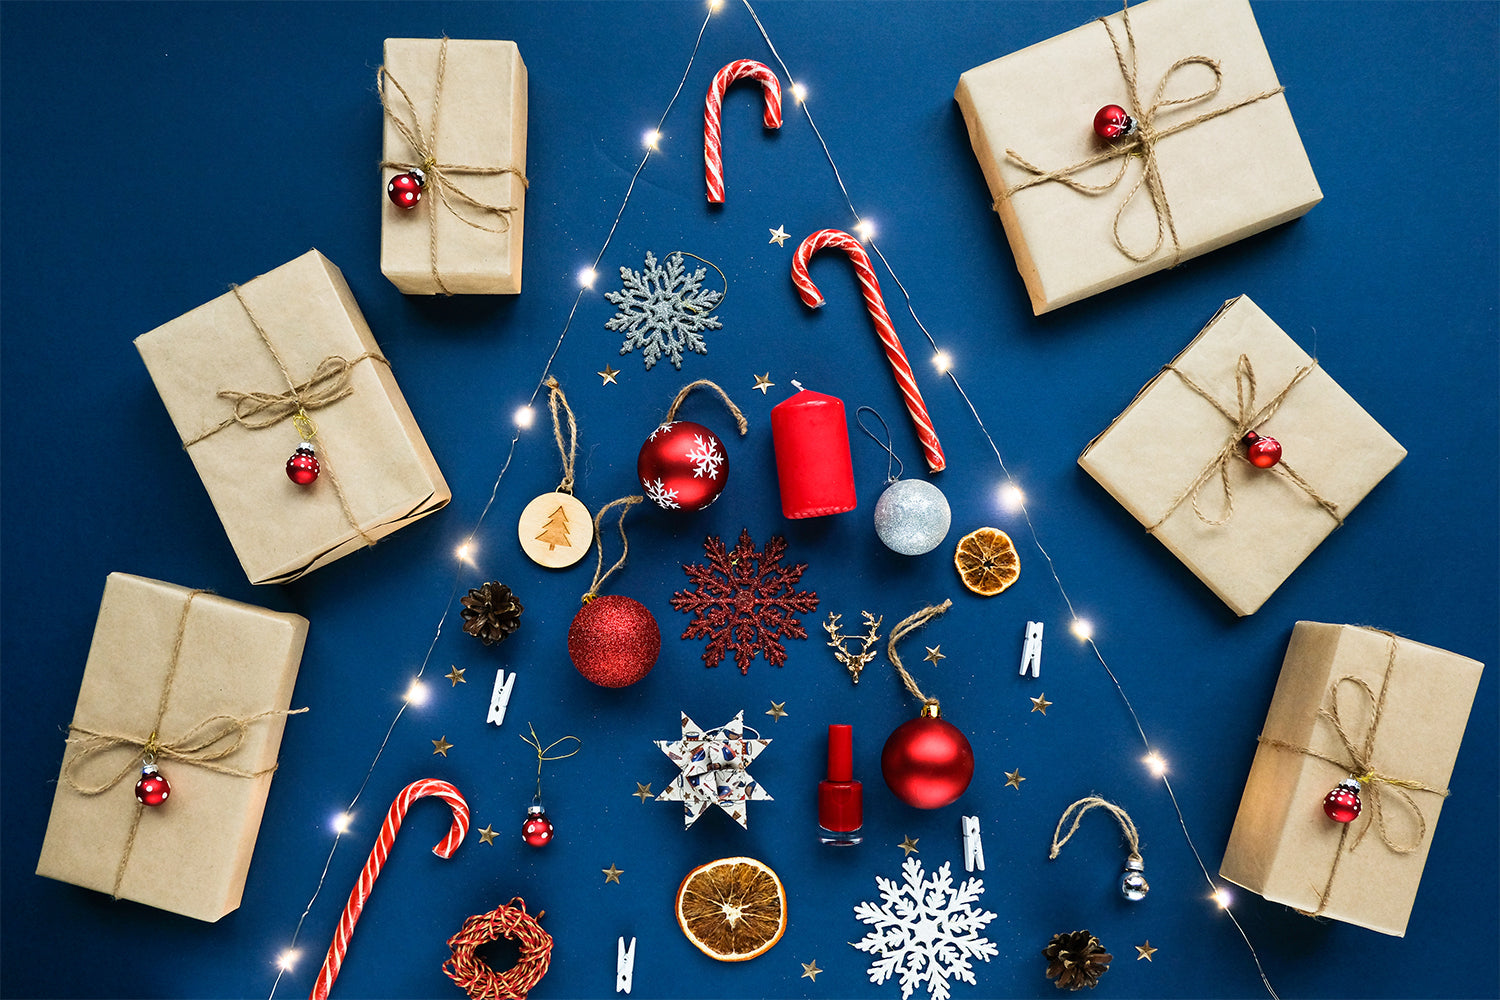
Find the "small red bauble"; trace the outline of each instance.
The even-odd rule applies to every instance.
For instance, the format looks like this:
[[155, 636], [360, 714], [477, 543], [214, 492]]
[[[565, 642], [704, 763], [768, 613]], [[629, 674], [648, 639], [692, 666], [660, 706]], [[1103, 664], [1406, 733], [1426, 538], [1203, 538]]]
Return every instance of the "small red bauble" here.
[[290, 480], [299, 485], [309, 485], [317, 479], [320, 471], [320, 465], [315, 453], [313, 446], [310, 442], [304, 441], [297, 448], [286, 464], [286, 472]]
[[643, 489], [649, 499], [664, 509], [700, 510], [712, 504], [721, 494], [727, 481], [727, 453], [721, 440], [707, 428], [692, 421], [675, 421], [661, 425], [653, 431], [640, 450], [637, 471]]
[[617, 595], [602, 595], [585, 604], [575, 616], [568, 633], [568, 651], [575, 668], [588, 680], [603, 687], [618, 688], [633, 684], [645, 677], [655, 665], [661, 646], [661, 633], [655, 618], [645, 606], [631, 598]]
[[1255, 466], [1262, 469], [1269, 469], [1280, 461], [1282, 454], [1282, 447], [1276, 439], [1259, 435], [1255, 431], [1250, 431], [1245, 434], [1244, 440], [1247, 446], [1247, 459]]
[[160, 774], [155, 765], [148, 764], [142, 767], [142, 774], [135, 787], [135, 793], [138, 801], [147, 806], [158, 806], [165, 802], [170, 794], [170, 785], [166, 778]]
[[1138, 123], [1119, 105], [1105, 105], [1096, 113], [1093, 124], [1094, 131], [1101, 138], [1109, 141], [1135, 133]]
[[388, 182], [387, 193], [392, 203], [403, 209], [411, 209], [416, 207], [420, 201], [425, 187], [425, 174], [419, 169], [414, 169], [395, 176]]
[[522, 828], [522, 838], [524, 842], [533, 847], [545, 847], [552, 841], [554, 832], [553, 825], [547, 817], [542, 806], [538, 804], [534, 804], [528, 807], [527, 816]]
[[1330, 819], [1340, 823], [1350, 823], [1359, 816], [1362, 807], [1359, 782], [1353, 779], [1344, 779], [1328, 793], [1323, 801], [1323, 810]]
[[969, 741], [957, 727], [924, 708], [924, 714], [899, 726], [886, 741], [881, 756], [881, 767], [884, 780], [894, 794], [909, 805], [926, 809], [940, 808], [953, 802], [963, 794], [971, 782], [974, 769], [974, 755]]

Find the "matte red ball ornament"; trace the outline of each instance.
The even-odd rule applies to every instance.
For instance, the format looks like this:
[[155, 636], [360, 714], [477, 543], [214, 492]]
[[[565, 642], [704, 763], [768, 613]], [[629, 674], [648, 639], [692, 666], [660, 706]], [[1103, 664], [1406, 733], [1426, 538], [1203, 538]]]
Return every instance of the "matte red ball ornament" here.
[[414, 168], [406, 172], [395, 176], [388, 182], [387, 193], [392, 203], [403, 209], [411, 209], [416, 207], [420, 201], [425, 187], [425, 175], [420, 169]]
[[727, 454], [722, 441], [708, 428], [692, 421], [675, 421], [661, 425], [652, 432], [640, 450], [637, 469], [642, 488], [648, 498], [663, 509], [693, 511], [704, 509], [718, 499], [726, 484], [728, 471]]
[[139, 802], [147, 806], [158, 806], [164, 803], [170, 795], [170, 785], [166, 778], [161, 775], [154, 764], [147, 764], [142, 767], [142, 774], [135, 787], [135, 794]]
[[1323, 810], [1330, 819], [1340, 823], [1350, 823], [1359, 816], [1362, 808], [1359, 782], [1351, 778], [1340, 781], [1323, 799]]
[[881, 767], [884, 780], [893, 793], [904, 802], [917, 808], [934, 809], [949, 805], [964, 793], [973, 778], [974, 756], [970, 743], [959, 729], [940, 717], [934, 706], [925, 706], [922, 715], [899, 726], [886, 741], [881, 756]]
[[587, 602], [574, 618], [568, 633], [568, 650], [574, 666], [587, 680], [604, 687], [616, 688], [628, 686], [644, 678], [654, 667], [661, 648], [661, 633], [655, 618], [645, 606], [631, 598], [617, 595], [604, 595]]
[[1094, 130], [1099, 137], [1108, 141], [1133, 134], [1137, 128], [1137, 123], [1121, 106], [1111, 104], [1103, 107], [1096, 113], [1093, 124]]
[[286, 464], [286, 472], [290, 480], [299, 485], [309, 485], [317, 479], [320, 471], [320, 465], [311, 442], [301, 442]]
[[1282, 447], [1276, 439], [1259, 435], [1255, 431], [1250, 431], [1245, 434], [1244, 440], [1247, 446], [1247, 459], [1255, 466], [1262, 469], [1268, 469], [1274, 466], [1280, 461], [1282, 454]]
[[524, 842], [533, 847], [545, 847], [552, 841], [554, 833], [553, 825], [546, 815], [543, 807], [539, 804], [534, 804], [528, 807], [527, 816], [522, 828], [522, 838]]

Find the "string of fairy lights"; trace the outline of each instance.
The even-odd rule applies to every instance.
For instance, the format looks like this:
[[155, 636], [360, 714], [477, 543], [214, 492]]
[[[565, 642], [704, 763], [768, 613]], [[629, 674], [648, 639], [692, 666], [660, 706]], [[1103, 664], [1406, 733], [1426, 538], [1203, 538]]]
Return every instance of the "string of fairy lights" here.
[[[1263, 985], [1273, 1000], [1280, 1000], [1247, 933], [1232, 911], [1230, 893], [1214, 880], [1195, 845], [1168, 774], [1168, 764], [1151, 740], [1122, 685], [1094, 638], [1094, 625], [1080, 614], [1063, 583], [1052, 556], [1043, 545], [1021, 487], [1009, 469], [995, 439], [956, 374], [954, 354], [942, 348], [919, 317], [909, 292], [876, 242], [874, 222], [858, 211], [830, 150], [808, 107], [808, 91], [785, 63], [749, 0], [740, 0], [790, 85], [790, 92], [814, 133], [854, 220], [853, 231], [881, 262], [905, 300], [907, 310], [931, 347], [933, 367], [956, 388], [995, 457], [1003, 478], [996, 496], [1003, 509], [1024, 519], [1032, 543], [1042, 556], [1070, 618], [1070, 630], [1078, 640], [1087, 644], [1122, 700], [1146, 752], [1141, 759], [1151, 776], [1160, 780], [1174, 810], [1186, 842], [1210, 890], [1209, 898], [1229, 919], [1247, 947]], [[426, 703], [430, 693], [423, 678], [477, 551], [476, 540], [498, 495], [500, 485], [513, 460], [522, 434], [535, 423], [535, 406], [582, 301], [599, 276], [598, 269], [614, 237], [642, 171], [665, 138], [662, 130], [688, 79], [713, 16], [723, 7], [723, 0], [710, 0], [679, 83], [655, 127], [642, 134], [644, 151], [595, 258], [578, 272], [578, 293], [528, 400], [511, 414], [515, 430], [488, 497], [466, 538], [455, 550], [456, 567], [450, 592], [425, 654], [387, 728], [352, 799], [330, 819], [333, 840], [319, 878], [286, 943], [273, 960], [277, 971], [268, 996], [273, 999], [284, 976], [293, 970], [302, 956], [298, 943], [306, 921], [323, 888], [342, 838], [352, 829], [355, 811], [406, 709]]]

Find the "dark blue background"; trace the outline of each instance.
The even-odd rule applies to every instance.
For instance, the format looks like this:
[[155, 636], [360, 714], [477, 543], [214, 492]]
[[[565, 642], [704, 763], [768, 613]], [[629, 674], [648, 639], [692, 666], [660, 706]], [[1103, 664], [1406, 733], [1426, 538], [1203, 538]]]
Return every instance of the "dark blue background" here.
[[[449, 601], [456, 546], [473, 527], [511, 443], [510, 413], [530, 395], [641, 154], [640, 139], [671, 98], [703, 17], [700, 4], [10, 4], [3, 19], [3, 609], [3, 993], [8, 996], [261, 996], [325, 864], [332, 817], [352, 798]], [[452, 779], [499, 840], [433, 859], [447, 813], [432, 803], [417, 808], [360, 923], [338, 995], [456, 996], [438, 968], [462, 919], [521, 894], [558, 940], [537, 998], [611, 995], [617, 935], [638, 935], [636, 996], [896, 997], [895, 985], [869, 986], [851, 907], [899, 869], [903, 836], [920, 837], [923, 862], [961, 864], [959, 813], [982, 817], [997, 957], [954, 997], [1053, 996], [1037, 952], [1054, 932], [1089, 926], [1117, 956], [1101, 989], [1114, 996], [1257, 996], [1262, 989], [1240, 940], [1213, 904], [1116, 692], [1080, 643], [1023, 523], [994, 503], [999, 466], [899, 302], [892, 307], [951, 463], [938, 480], [955, 509], [951, 543], [916, 561], [887, 553], [869, 524], [885, 463], [863, 435], [853, 440], [861, 509], [834, 519], [789, 523], [779, 515], [767, 416], [794, 379], [884, 412], [912, 475], [921, 460], [845, 264], [814, 264], [829, 306], [810, 314], [786, 280], [793, 244], [815, 228], [853, 225], [805, 119], [790, 105], [781, 134], [763, 136], [753, 88], [736, 87], [725, 106], [727, 206], [703, 206], [700, 99], [714, 70], [734, 58], [772, 59], [744, 9], [731, 3], [709, 24], [702, 50], [602, 263], [599, 291], [617, 287], [616, 268], [682, 248], [717, 262], [730, 284], [708, 355], [648, 371], [602, 326], [614, 307], [589, 294], [555, 364], [582, 425], [579, 495], [592, 508], [632, 490], [636, 449], [682, 383], [705, 376], [723, 383], [751, 418], [750, 436], [730, 442], [730, 498], [697, 516], [631, 513], [631, 562], [606, 588], [645, 601], [663, 626], [663, 655], [649, 679], [622, 692], [592, 688], [570, 668], [564, 638], [593, 561], [560, 574], [520, 557], [514, 523], [524, 502], [556, 485], [559, 463], [543, 421], [521, 439], [460, 586], [505, 579], [526, 602], [524, 627], [500, 649], [483, 649], [448, 622], [426, 671], [435, 697], [398, 724], [301, 934], [302, 958], [277, 995], [305, 993], [387, 802], [415, 777]], [[1258, 3], [1255, 11], [1327, 200], [1302, 220], [1040, 319], [1033, 318], [951, 94], [961, 71], [1110, 12], [1111, 4], [764, 3], [759, 13], [798, 80], [859, 205], [1027, 492], [1042, 541], [1165, 756], [1205, 864], [1216, 871], [1286, 642], [1296, 619], [1378, 624], [1488, 663], [1406, 939], [1304, 918], [1241, 890], [1235, 908], [1283, 996], [1495, 996], [1497, 918], [1497, 387], [1497, 5]], [[307, 615], [313, 623], [286, 737], [241, 909], [210, 926], [32, 875], [105, 574], [118, 569]], [[249, 587], [131, 342], [135, 336], [313, 247], [342, 267], [454, 492], [450, 508], [288, 587]], [[1239, 621], [1074, 464], [1077, 453], [1230, 296], [1248, 292], [1411, 452], [1255, 617]], [[515, 38], [531, 73], [525, 292], [516, 298], [404, 299], [378, 272], [380, 111], [373, 85], [384, 37]], [[710, 532], [731, 542], [747, 526], [758, 544], [781, 532], [823, 602], [786, 666], [706, 671], [668, 601]], [[855, 689], [820, 642], [824, 612], [903, 614], [948, 596], [956, 608], [908, 643], [919, 681], [975, 743], [976, 782], [958, 806], [924, 813], [897, 803], [879, 780], [879, 745], [915, 708], [881, 658]], [[791, 926], [773, 952], [742, 966], [712, 963], [685, 942], [670, 913], [677, 882], [693, 863], [743, 852], [769, 861], [789, 887]], [[660, 790], [673, 772], [650, 741], [674, 736], [679, 709], [712, 726], [740, 710], [773, 741], [754, 770], [777, 800], [752, 807], [748, 833], [712, 814], [684, 834], [679, 807], [631, 798], [637, 780]], [[813, 842], [824, 724], [851, 720], [868, 800], [865, 845], [836, 853]], [[1113, 889], [1123, 851], [1109, 822], [1093, 816], [1058, 862], [1044, 857], [1062, 807], [1093, 790], [1127, 805], [1141, 827], [1153, 894], [1131, 907]], [[1026, 567], [1020, 584], [990, 602], [961, 590], [947, 556], [958, 534], [988, 522], [1013, 532]], [[545, 739], [577, 733], [584, 751], [545, 773], [557, 843], [537, 853], [516, 837], [535, 771], [518, 734], [529, 720]], [[1041, 683], [1014, 676], [1025, 619], [1049, 626]], [[495, 665], [521, 675], [503, 730], [483, 722]], [[729, 419], [705, 397], [683, 413], [729, 434]], [[943, 645], [937, 667], [920, 661], [921, 643]], [[611, 362], [623, 370], [616, 387], [592, 374]], [[768, 396], [750, 391], [752, 372], [777, 382]], [[1055, 703], [1045, 718], [1028, 710], [1040, 691]], [[442, 680], [451, 663], [468, 669], [466, 686]], [[794, 235], [784, 249], [765, 239], [780, 224]], [[1139, 963], [1133, 946], [1149, 938], [1159, 954]]]

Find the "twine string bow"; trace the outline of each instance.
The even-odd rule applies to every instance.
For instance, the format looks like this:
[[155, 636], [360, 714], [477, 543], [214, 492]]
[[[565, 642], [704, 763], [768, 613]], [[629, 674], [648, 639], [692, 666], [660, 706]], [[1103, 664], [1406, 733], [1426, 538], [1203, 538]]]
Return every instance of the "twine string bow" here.
[[[1154, 257], [1170, 237], [1174, 267], [1181, 259], [1181, 247], [1160, 171], [1157, 147], [1161, 139], [1284, 92], [1281, 85], [1170, 125], [1158, 126], [1157, 118], [1163, 111], [1214, 99], [1222, 89], [1223, 71], [1218, 61], [1203, 55], [1186, 56], [1174, 62], [1161, 78], [1149, 103], [1142, 101], [1136, 48], [1127, 5], [1121, 7], [1126, 40], [1124, 46], [1107, 18], [1098, 19], [1108, 33], [1125, 87], [1127, 109], [1137, 123], [1136, 131], [1104, 151], [1073, 164], [1050, 170], [1035, 165], [1011, 148], [1006, 150], [1007, 158], [1033, 176], [1004, 190], [994, 208], [1020, 190], [1055, 181], [1082, 195], [1095, 196], [1113, 191], [1123, 180], [1132, 158], [1141, 158], [1142, 170], [1115, 213], [1112, 230], [1114, 244], [1121, 254], [1139, 263]], [[1123, 241], [1120, 230], [1125, 211], [1144, 186], [1157, 224], [1156, 238], [1149, 251], [1134, 250]], [[1206, 67], [1213, 73], [1213, 83], [1195, 95], [1167, 99], [1165, 95], [1175, 73], [1194, 64]], [[1120, 163], [1116, 175], [1105, 183], [1096, 185], [1077, 180], [1077, 175], [1091, 167], [1118, 159]]]

